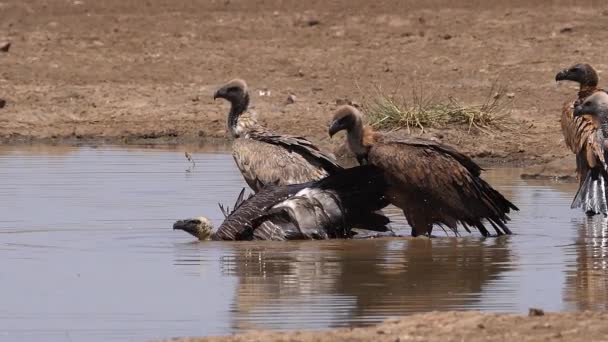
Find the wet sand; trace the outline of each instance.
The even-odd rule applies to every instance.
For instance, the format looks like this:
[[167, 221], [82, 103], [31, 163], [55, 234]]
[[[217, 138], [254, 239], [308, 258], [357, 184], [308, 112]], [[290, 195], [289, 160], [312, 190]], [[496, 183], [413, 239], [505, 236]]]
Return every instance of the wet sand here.
[[177, 338], [166, 341], [181, 342], [227, 342], [282, 341], [287, 342], [358, 341], [398, 342], [409, 341], [425, 341], [436, 342], [452, 341], [456, 342], [465, 341], [469, 342], [484, 341], [517, 341], [521, 342], [532, 341], [608, 341], [608, 313], [581, 312], [577, 313], [552, 313], [541, 316], [528, 317], [519, 315], [491, 314], [472, 311], [473, 312], [433, 312], [413, 315], [398, 319], [391, 319], [381, 324], [372, 327], [339, 329], [313, 332], [307, 331], [296, 331], [288, 333], [256, 331], [232, 336], [199, 338]]

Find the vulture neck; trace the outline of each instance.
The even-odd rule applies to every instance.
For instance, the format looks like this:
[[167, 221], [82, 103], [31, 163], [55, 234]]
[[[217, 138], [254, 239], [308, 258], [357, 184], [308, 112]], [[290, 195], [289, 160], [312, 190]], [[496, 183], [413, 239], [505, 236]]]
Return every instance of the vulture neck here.
[[249, 103], [250, 99], [248, 94], [246, 93], [242, 99], [233, 101], [231, 102], [231, 106], [227, 121], [227, 127], [232, 137], [234, 138], [238, 137], [238, 133], [237, 126], [239, 117], [247, 110]]
[[373, 132], [370, 127], [364, 127], [360, 118], [357, 117], [353, 126], [348, 131], [347, 138], [349, 147], [354, 154], [359, 158], [362, 157], [366, 157], [369, 150], [373, 142], [372, 140]]
[[581, 84], [579, 89], [578, 96], [581, 100], [585, 99], [594, 93], [597, 89], [597, 84]]

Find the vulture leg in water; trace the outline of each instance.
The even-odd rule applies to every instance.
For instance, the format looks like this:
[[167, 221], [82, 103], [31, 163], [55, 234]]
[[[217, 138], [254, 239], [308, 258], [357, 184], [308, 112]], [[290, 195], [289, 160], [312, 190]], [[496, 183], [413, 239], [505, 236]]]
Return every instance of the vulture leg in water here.
[[256, 192], [260, 191], [263, 186], [270, 184], [285, 185], [302, 183], [317, 180], [342, 170], [333, 157], [323, 152], [319, 148], [303, 137], [283, 135], [272, 132], [258, 124], [252, 116], [247, 113], [250, 98], [246, 84], [243, 80], [237, 79], [229, 82], [215, 92], [214, 99], [223, 98], [231, 103], [227, 121], [227, 127], [234, 140], [232, 147], [234, 159], [247, 184]]
[[[595, 69], [588, 64], [577, 64], [565, 69], [556, 74], [555, 81], [572, 81], [579, 84], [579, 91], [576, 99], [565, 103], [562, 110], [562, 114], [560, 119], [561, 127], [565, 142], [568, 147], [576, 156], [576, 171], [579, 182], [579, 189], [577, 193], [581, 192], [582, 187], [589, 185], [584, 183], [587, 179], [596, 181], [590, 183], [603, 187], [607, 183], [603, 175], [596, 170], [592, 171], [596, 162], [594, 147], [594, 140], [597, 133], [597, 127], [588, 115], [574, 116], [574, 108], [584, 102], [588, 97], [597, 92], [603, 92], [605, 91], [598, 87], [599, 77]], [[581, 199], [576, 197], [572, 204], [572, 208], [581, 207], [589, 216], [601, 213], [593, 210], [594, 206], [582, 205]], [[607, 214], [603, 210], [602, 213]]]
[[177, 221], [172, 228], [186, 231], [201, 240], [209, 239], [218, 240], [276, 240], [349, 238], [353, 236], [352, 227], [386, 233], [389, 220], [379, 211], [388, 204], [385, 194], [387, 185], [383, 172], [378, 168], [373, 166], [359, 166], [354, 168], [346, 169], [318, 181], [291, 185], [267, 186], [243, 201], [242, 191], [235, 206], [218, 229], [214, 230], [209, 220], [203, 217]]
[[359, 159], [379, 168], [384, 172], [388, 185], [386, 196], [391, 203], [403, 210], [405, 216], [412, 228], [412, 235], [430, 235], [435, 224], [447, 227], [457, 233], [457, 225], [461, 224], [468, 233], [471, 227], [478, 229], [484, 236], [490, 235], [483, 223], [484, 218], [489, 223], [498, 235], [511, 233], [506, 224], [509, 219], [507, 215], [511, 210], [519, 209], [480, 177], [481, 168], [467, 156], [448, 146], [433, 141], [415, 138], [389, 139], [362, 125], [362, 113], [352, 106], [342, 106], [335, 112], [329, 128], [330, 137], [342, 130], [346, 130], [348, 146]]
[[582, 103], [577, 105], [574, 110], [574, 114], [577, 118], [583, 115], [589, 115], [594, 127], [597, 127], [594, 135], [590, 137], [590, 141], [588, 146], [589, 150], [587, 161], [590, 168], [578, 190], [572, 205], [574, 207], [582, 207], [585, 212], [590, 213], [602, 213], [605, 217], [608, 212], [608, 193], [606, 189], [608, 185], [608, 166], [606, 162], [608, 155], [608, 94], [603, 92], [597, 92], [590, 96]]

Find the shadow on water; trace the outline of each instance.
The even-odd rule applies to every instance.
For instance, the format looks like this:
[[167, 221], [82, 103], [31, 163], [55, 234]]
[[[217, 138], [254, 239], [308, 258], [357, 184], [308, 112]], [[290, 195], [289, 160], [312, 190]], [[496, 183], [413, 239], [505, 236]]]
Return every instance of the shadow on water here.
[[[519, 179], [519, 169], [491, 169], [483, 176], [522, 209], [512, 215], [511, 228], [517, 235], [485, 239], [477, 234], [462, 234], [461, 238], [448, 237], [438, 228], [435, 240], [403, 238], [342, 241], [271, 243], [267, 242], [193, 242], [190, 236], [169, 229], [175, 219], [205, 214], [217, 225], [223, 219], [216, 202], [232, 204], [244, 182], [224, 146], [110, 147], [29, 146], [0, 148], [0, 283], [0, 341], [141, 340], [174, 336], [224, 334], [250, 329], [324, 328], [368, 324], [393, 316], [435, 310], [478, 310], [504, 312], [525, 312], [532, 306], [551, 310], [608, 310], [607, 257], [608, 222], [600, 217], [589, 218], [569, 208], [576, 184]], [[388, 210], [398, 232], [410, 232], [399, 211]], [[196, 164], [193, 168], [184, 156], [185, 151], [191, 152]]]

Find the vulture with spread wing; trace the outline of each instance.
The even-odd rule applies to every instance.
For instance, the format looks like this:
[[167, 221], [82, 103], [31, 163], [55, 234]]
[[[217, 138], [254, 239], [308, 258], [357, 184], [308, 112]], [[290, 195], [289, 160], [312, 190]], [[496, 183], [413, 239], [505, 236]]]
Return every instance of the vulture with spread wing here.
[[[581, 193], [581, 188], [589, 175], [590, 181], [594, 179], [598, 182], [590, 184], [607, 184], [601, 173], [593, 169], [597, 162], [597, 157], [593, 147], [595, 137], [597, 133], [597, 127], [591, 119], [587, 115], [574, 116], [574, 108], [584, 102], [588, 97], [597, 92], [605, 92], [600, 88], [598, 88], [599, 77], [595, 69], [588, 64], [576, 64], [557, 73], [555, 77], [556, 81], [571, 81], [579, 83], [579, 90], [577, 98], [564, 104], [560, 121], [563, 135], [567, 146], [576, 156], [576, 171], [579, 182], [579, 191], [576, 193]], [[572, 204], [572, 208], [578, 207], [582, 207], [588, 216], [602, 213], [606, 214], [606, 210], [599, 207], [595, 204], [579, 200], [575, 199]]]
[[380, 232], [387, 232], [389, 220], [379, 211], [389, 203], [384, 196], [387, 185], [381, 169], [371, 166], [359, 166], [354, 168], [346, 169], [320, 180], [303, 184], [281, 185], [268, 185], [247, 199], [243, 200], [244, 188], [240, 194], [230, 214], [220, 206], [225, 216], [224, 221], [216, 231], [207, 218], [201, 217], [177, 221], [172, 228], [186, 231], [200, 240], [276, 240], [348, 238], [353, 236], [352, 228], [356, 228]]
[[341, 170], [333, 157], [323, 152], [308, 140], [302, 137], [277, 134], [266, 129], [257, 123], [254, 118], [246, 114], [250, 98], [246, 84], [243, 80], [237, 79], [229, 82], [215, 92], [214, 99], [222, 98], [230, 102], [231, 106], [227, 121], [227, 127], [234, 140], [232, 148], [235, 161], [247, 184], [257, 193], [266, 184], [284, 185], [303, 183], [320, 179]]
[[584, 115], [590, 115], [586, 120], [589, 120], [595, 129], [592, 134], [588, 137], [587, 152], [585, 162], [588, 166], [588, 170], [578, 190], [572, 205], [574, 207], [582, 207], [585, 212], [590, 213], [601, 213], [606, 216], [608, 212], [608, 194], [606, 188], [608, 185], [608, 166], [607, 162], [608, 158], [608, 95], [605, 91], [596, 92], [585, 99], [584, 102], [577, 104], [573, 112], [575, 118], [580, 118]]
[[459, 223], [470, 233], [470, 227], [475, 227], [485, 236], [491, 235], [482, 222], [485, 218], [492, 226], [498, 235], [511, 233], [506, 224], [509, 219], [507, 215], [511, 210], [518, 210], [516, 206], [506, 199], [480, 177], [481, 168], [467, 156], [450, 147], [433, 141], [416, 138], [406, 138], [398, 140], [391, 140], [363, 125], [361, 112], [351, 106], [341, 106], [335, 113], [329, 128], [329, 135], [332, 136], [339, 131], [346, 130], [348, 146], [357, 157], [360, 163], [373, 165], [383, 170], [388, 183], [387, 198], [394, 205], [402, 209], [405, 216], [412, 229], [412, 235], [430, 235], [434, 224], [448, 227], [455, 232]]

